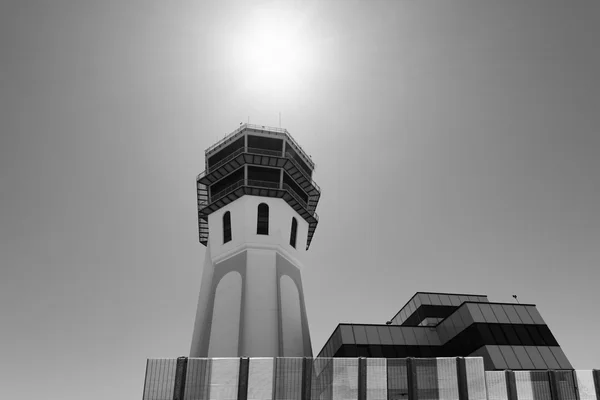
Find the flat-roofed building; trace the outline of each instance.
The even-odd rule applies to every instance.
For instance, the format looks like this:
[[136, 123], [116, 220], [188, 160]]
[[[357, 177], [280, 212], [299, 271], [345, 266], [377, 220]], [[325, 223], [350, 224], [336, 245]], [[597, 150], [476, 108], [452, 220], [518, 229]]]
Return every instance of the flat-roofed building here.
[[490, 302], [486, 295], [417, 292], [387, 324], [339, 324], [320, 352], [318, 357], [382, 357], [387, 358], [420, 357], [483, 357], [486, 370], [530, 370], [569, 369], [573, 368], [534, 304], [502, 303]]

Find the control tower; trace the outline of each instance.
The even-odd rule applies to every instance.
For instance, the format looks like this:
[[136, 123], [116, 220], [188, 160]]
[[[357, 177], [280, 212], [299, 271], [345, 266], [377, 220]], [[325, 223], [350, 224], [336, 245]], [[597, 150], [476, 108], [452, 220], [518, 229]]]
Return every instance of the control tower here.
[[197, 178], [199, 241], [207, 247], [190, 354], [191, 357], [312, 357], [312, 352], [301, 277], [303, 255], [310, 246], [318, 221], [315, 210], [320, 197], [320, 189], [312, 179], [314, 163], [285, 129], [245, 124], [205, 151], [205, 170]]

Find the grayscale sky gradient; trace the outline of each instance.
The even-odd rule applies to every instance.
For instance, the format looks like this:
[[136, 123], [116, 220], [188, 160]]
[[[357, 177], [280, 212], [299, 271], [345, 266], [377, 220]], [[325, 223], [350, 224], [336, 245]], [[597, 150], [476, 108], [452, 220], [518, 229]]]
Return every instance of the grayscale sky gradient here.
[[[146, 358], [188, 355], [205, 248], [198, 243], [194, 176], [204, 169], [204, 149], [245, 121], [277, 127], [279, 111], [285, 126], [317, 163], [315, 179], [324, 191], [318, 210], [320, 219], [303, 276], [314, 353], [318, 351], [339, 322], [385, 323], [417, 290], [489, 294], [491, 300], [508, 302], [515, 293], [522, 302], [535, 303], [572, 363], [579, 369], [600, 368], [599, 332], [600, 234], [600, 5], [599, 1], [445, 0], [348, 1], [280, 3], [114, 0], [4, 0], [0, 10], [0, 398], [123, 399], [141, 398]], [[248, 63], [232, 43], [264, 7], [290, 8], [310, 46], [311, 68], [289, 87], [251, 84], [244, 75]]]

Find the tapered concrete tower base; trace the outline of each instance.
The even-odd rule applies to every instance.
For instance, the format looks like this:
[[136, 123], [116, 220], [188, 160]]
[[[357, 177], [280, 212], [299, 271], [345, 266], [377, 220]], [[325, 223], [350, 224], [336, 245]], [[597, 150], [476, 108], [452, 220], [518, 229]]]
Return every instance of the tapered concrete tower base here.
[[[208, 220], [209, 235], [191, 349], [189, 357], [312, 357], [312, 352], [301, 278], [302, 258], [306, 250], [306, 242], [309, 225], [284, 199], [244, 195], [209, 215]], [[268, 234], [257, 234], [258, 208], [260, 203], [268, 205]], [[224, 229], [224, 216], [228, 211], [231, 223], [231, 240], [225, 242]], [[295, 247], [290, 244], [293, 218], [297, 226]]]

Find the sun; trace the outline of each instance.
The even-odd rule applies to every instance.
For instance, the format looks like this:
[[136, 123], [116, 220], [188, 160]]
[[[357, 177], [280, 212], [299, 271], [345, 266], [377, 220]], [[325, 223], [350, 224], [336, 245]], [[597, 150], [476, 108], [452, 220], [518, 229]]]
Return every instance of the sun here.
[[242, 28], [237, 33], [235, 43], [235, 52], [238, 56], [238, 73], [242, 75], [247, 87], [253, 90], [288, 91], [294, 90], [307, 78], [312, 60], [309, 37], [302, 14], [290, 10], [270, 9], [263, 9], [254, 10], [244, 21]]

